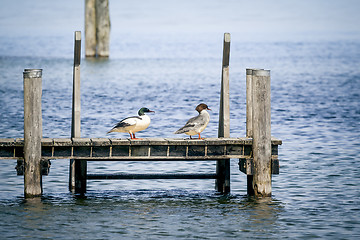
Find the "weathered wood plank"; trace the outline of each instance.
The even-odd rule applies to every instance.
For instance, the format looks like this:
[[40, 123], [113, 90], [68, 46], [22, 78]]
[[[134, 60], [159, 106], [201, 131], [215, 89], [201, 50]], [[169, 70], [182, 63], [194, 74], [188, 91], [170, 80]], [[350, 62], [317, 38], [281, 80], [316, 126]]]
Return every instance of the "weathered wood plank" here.
[[217, 174], [136, 174], [124, 173], [121, 173], [117, 174], [89, 174], [87, 175], [87, 179], [93, 179], [91, 180], [98, 179], [215, 179], [218, 177]]
[[[168, 158], [171, 159], [194, 159], [203, 158], [207, 160], [212, 157], [217, 159], [232, 158], [238, 158], [250, 156], [252, 151], [252, 138], [208, 138], [204, 140], [153, 138], [139, 140], [119, 139], [97, 138], [54, 138], [43, 138], [41, 142], [42, 144], [42, 157], [48, 159], [64, 159], [75, 158], [79, 159], [88, 158], [94, 158], [94, 160], [101, 158], [119, 160], [131, 159], [131, 156], [135, 158], [143, 157], [148, 160], [154, 159], [158, 157], [162, 159]], [[5, 139], [0, 139], [0, 159], [23, 159], [24, 138], [16, 139], [9, 138]], [[278, 155], [278, 145], [282, 144], [281, 140], [274, 138], [272, 140], [272, 156]]]

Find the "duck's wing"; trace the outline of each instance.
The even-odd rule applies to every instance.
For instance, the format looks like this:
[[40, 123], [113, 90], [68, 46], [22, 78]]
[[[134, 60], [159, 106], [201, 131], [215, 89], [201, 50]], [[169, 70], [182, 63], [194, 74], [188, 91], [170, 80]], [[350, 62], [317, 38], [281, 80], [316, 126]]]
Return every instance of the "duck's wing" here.
[[200, 124], [200, 121], [199, 121], [201, 117], [199, 116], [201, 115], [194, 117], [189, 119], [185, 125], [174, 133], [177, 134], [178, 134], [187, 132], [197, 128]]
[[134, 117], [129, 117], [122, 120], [115, 125], [112, 129], [112, 130], [108, 131], [110, 132], [115, 129], [118, 129], [127, 127], [131, 126], [136, 125], [137, 121], [140, 120], [141, 120], [141, 118], [137, 116], [132, 116]]

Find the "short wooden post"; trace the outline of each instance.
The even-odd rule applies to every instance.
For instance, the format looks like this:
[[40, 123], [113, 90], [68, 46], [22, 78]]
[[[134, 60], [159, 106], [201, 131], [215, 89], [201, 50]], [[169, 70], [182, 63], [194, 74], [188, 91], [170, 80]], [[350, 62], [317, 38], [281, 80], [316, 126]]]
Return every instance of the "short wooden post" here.
[[[80, 119], [81, 111], [81, 102], [80, 95], [81, 97], [80, 86], [80, 72], [81, 50], [81, 32], [76, 30], [74, 40], [74, 55], [73, 78], [73, 87], [72, 110], [72, 114], [71, 137], [74, 138], [80, 138], [81, 128], [81, 117]], [[74, 159], [70, 159], [69, 180], [69, 191], [75, 191], [76, 179], [76, 169], [75, 171], [76, 165]], [[78, 161], [80, 160], [75, 160]]]
[[85, 57], [95, 57], [97, 56], [102, 57], [109, 57], [109, 50], [110, 28], [109, 5], [109, 0], [86, 0], [85, 3]]
[[270, 77], [270, 70], [252, 70], [252, 93], [253, 107], [252, 111], [253, 145], [253, 161], [254, 171], [252, 185], [254, 195], [260, 197], [271, 196], [272, 189], [271, 188], [271, 111], [271, 100]]
[[[230, 121], [229, 86], [229, 69], [230, 47], [230, 33], [225, 33], [224, 36], [223, 54], [222, 71], [221, 88], [220, 99], [219, 122], [218, 133], [218, 137], [230, 137]], [[216, 181], [216, 191], [223, 193], [230, 193], [230, 159], [226, 159], [224, 160], [218, 160], [216, 169], [218, 177]]]
[[41, 107], [42, 85], [42, 69], [25, 69], [23, 73], [24, 89], [24, 190], [25, 198], [36, 197], [41, 196], [42, 192], [41, 159], [41, 150], [42, 128], [42, 112]]

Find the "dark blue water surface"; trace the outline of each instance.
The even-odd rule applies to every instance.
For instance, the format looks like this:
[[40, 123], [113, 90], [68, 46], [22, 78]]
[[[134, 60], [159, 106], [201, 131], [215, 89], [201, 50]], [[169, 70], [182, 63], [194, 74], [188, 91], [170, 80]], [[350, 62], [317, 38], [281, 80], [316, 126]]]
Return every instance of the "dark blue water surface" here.
[[[88, 181], [88, 192], [85, 198], [79, 198], [68, 192], [68, 160], [52, 160], [50, 175], [43, 177], [43, 199], [27, 200], [23, 199], [23, 176], [16, 176], [16, 160], [0, 160], [0, 230], [2, 238], [69, 239], [165, 239], [182, 238], [197, 239], [270, 238], [274, 239], [292, 238], [355, 239], [360, 237], [360, 79], [360, 42], [351, 40], [303, 41], [244, 41], [239, 33], [232, 36], [230, 67], [231, 137], [245, 137], [245, 69], [249, 67], [271, 69], [272, 94], [272, 135], [282, 140], [284, 144], [279, 147], [280, 175], [273, 175], [273, 197], [265, 199], [254, 199], [246, 196], [246, 176], [238, 171], [238, 159], [231, 159], [231, 195], [222, 197], [215, 193], [213, 180], [188, 180]], [[113, 35], [111, 42], [110, 59], [81, 59], [81, 137], [111, 137], [128, 138], [127, 134], [118, 133], [106, 134], [116, 122], [127, 116], [136, 114], [139, 108], [145, 106], [155, 111], [149, 129], [138, 133], [137, 137], [177, 137], [172, 133], [189, 118], [196, 115], [194, 108], [199, 102], [206, 102], [212, 110], [210, 123], [203, 133], [203, 137], [217, 137], [223, 33], [161, 35], [146, 33]], [[23, 138], [23, 70], [27, 68], [43, 68], [43, 137], [70, 137], [71, 116], [73, 47], [73, 32], [59, 37], [3, 37], [0, 41], [0, 138]], [[136, 172], [167, 173], [215, 172], [215, 164], [207, 162], [144, 163], [140, 162], [90, 162], [87, 170], [92, 173]]]

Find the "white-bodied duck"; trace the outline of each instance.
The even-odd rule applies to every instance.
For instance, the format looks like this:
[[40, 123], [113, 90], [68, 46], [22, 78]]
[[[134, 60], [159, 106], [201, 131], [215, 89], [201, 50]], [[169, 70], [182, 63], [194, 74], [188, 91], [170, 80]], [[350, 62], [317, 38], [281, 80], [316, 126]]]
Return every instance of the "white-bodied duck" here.
[[113, 127], [108, 133], [115, 132], [126, 132], [130, 134], [130, 138], [132, 139], [136, 139], [135, 134], [136, 132], [144, 130], [149, 126], [151, 121], [149, 116], [144, 113], [149, 112], [155, 112], [153, 111], [152, 111], [147, 108], [143, 107], [138, 112], [138, 116], [129, 117], [122, 120]]
[[181, 134], [184, 133], [190, 136], [190, 139], [192, 139], [191, 136], [194, 135], [198, 135], [200, 140], [201, 138], [200, 133], [205, 129], [208, 124], [210, 120], [210, 116], [208, 112], [205, 110], [210, 110], [206, 104], [202, 103], [195, 108], [195, 110], [199, 112], [199, 115], [188, 120], [186, 124], [181, 128], [175, 132], [173, 133], [177, 134]]

